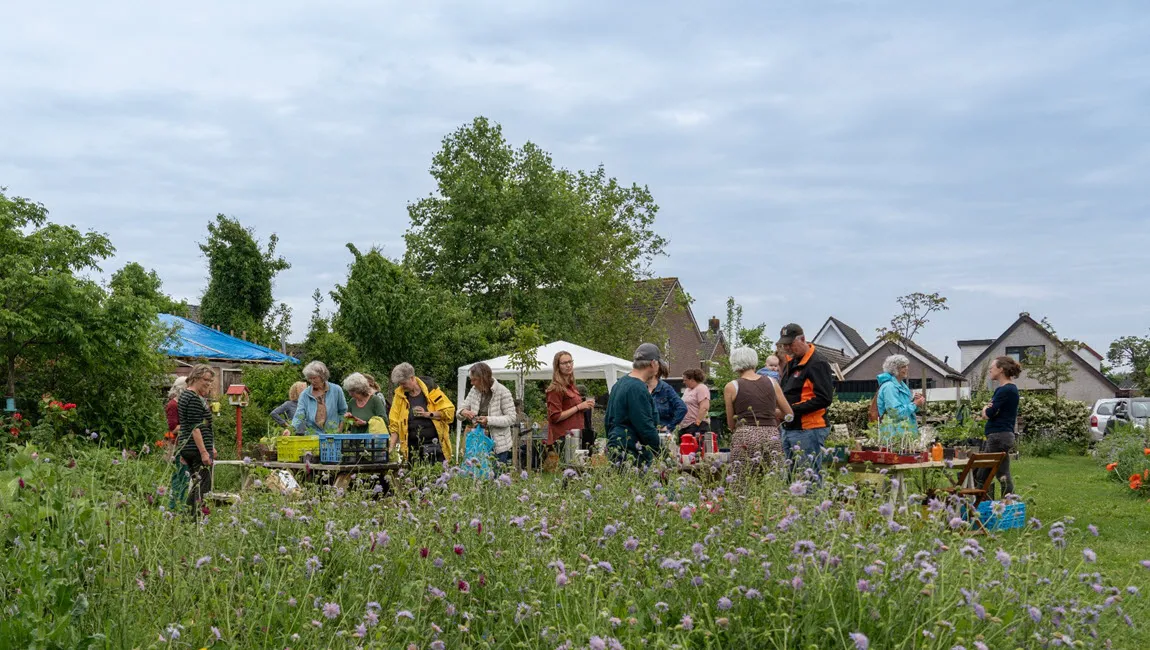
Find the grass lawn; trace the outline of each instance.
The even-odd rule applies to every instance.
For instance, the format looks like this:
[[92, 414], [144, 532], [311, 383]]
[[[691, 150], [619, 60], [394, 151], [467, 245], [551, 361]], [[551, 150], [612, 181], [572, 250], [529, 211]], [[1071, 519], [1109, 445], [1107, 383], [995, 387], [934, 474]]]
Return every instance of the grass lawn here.
[[1097, 552], [1099, 569], [1115, 579], [1119, 583], [1144, 584], [1150, 572], [1140, 566], [1140, 561], [1150, 559], [1150, 504], [1143, 498], [1134, 497], [1126, 486], [1107, 477], [1092, 458], [1085, 456], [1056, 456], [1051, 458], [1023, 458], [1011, 464], [1016, 490], [1027, 500], [1028, 516], [1040, 518], [1045, 527], [1057, 520], [1074, 517], [1077, 526], [1096, 525], [1099, 530], [1099, 538], [1083, 542]]

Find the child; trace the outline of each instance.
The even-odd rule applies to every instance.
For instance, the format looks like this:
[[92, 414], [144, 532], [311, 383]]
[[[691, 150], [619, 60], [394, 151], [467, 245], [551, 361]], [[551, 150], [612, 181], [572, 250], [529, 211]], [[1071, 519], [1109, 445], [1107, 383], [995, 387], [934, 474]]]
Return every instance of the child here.
[[779, 371], [781, 366], [779, 357], [775, 355], [771, 355], [767, 357], [765, 367], [757, 371], [757, 374], [770, 377], [778, 382], [780, 378]]

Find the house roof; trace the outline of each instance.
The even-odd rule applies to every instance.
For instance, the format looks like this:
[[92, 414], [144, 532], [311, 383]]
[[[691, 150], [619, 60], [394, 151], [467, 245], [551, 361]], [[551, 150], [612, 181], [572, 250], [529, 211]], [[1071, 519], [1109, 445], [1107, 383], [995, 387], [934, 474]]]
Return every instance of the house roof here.
[[937, 372], [949, 379], [966, 380], [961, 373], [914, 341], [900, 336], [896, 341], [884, 338], [878, 340], [852, 361], [848, 367], [844, 368], [844, 374], [848, 374], [857, 366], [880, 350], [889, 342], [904, 349], [909, 354], [915, 357], [921, 362], [931, 367]]
[[729, 350], [724, 334], [721, 330], [716, 333], [709, 330], [702, 332], [702, 341], [699, 346], [699, 357], [701, 361], [709, 361], [713, 360], [719, 349], [720, 345]]
[[827, 319], [834, 324], [844, 336], [849, 344], [860, 353], [870, 346], [867, 341], [852, 327], [832, 316]]
[[670, 277], [636, 281], [636, 289], [639, 294], [630, 306], [632, 312], [642, 317], [647, 325], [653, 325], [659, 314], [673, 299], [675, 289], [681, 285], [677, 277]]
[[1042, 324], [1036, 321], [1027, 313], [1023, 312], [1016, 321], [1001, 334], [998, 338], [991, 342], [985, 350], [968, 365], [965, 370], [977, 367], [981, 363], [1014, 331], [1024, 324], [1028, 324], [1032, 326], [1050, 341], [1059, 347], [1066, 356], [1078, 362], [1086, 371], [1114, 388], [1116, 393], [1120, 388], [1100, 371], [1088, 363], [1080, 356], [1065, 345], [1059, 340], [1050, 334]]
[[826, 360], [833, 365], [837, 365], [841, 373], [850, 365], [851, 357], [847, 356], [844, 351], [815, 344], [816, 350]]

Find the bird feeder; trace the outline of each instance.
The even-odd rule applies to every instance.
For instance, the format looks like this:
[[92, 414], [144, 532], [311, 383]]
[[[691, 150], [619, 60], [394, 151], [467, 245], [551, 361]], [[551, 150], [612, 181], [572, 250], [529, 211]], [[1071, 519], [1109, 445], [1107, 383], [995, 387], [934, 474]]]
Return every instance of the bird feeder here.
[[250, 397], [250, 393], [244, 384], [233, 384], [227, 388], [226, 394], [229, 405], [236, 406], [236, 429], [237, 459], [242, 459], [242, 408], [249, 404]]

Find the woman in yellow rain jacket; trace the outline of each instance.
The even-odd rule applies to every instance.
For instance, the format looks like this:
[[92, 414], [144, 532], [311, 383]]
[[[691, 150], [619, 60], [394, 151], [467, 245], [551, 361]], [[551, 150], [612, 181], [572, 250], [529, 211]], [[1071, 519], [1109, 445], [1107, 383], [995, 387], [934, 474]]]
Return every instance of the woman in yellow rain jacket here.
[[411, 364], [402, 362], [391, 372], [391, 381], [396, 386], [391, 407], [389, 421], [392, 452], [397, 444], [404, 459], [422, 462], [441, 462], [451, 457], [450, 424], [455, 419], [455, 406], [431, 377], [417, 377]]

